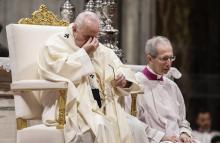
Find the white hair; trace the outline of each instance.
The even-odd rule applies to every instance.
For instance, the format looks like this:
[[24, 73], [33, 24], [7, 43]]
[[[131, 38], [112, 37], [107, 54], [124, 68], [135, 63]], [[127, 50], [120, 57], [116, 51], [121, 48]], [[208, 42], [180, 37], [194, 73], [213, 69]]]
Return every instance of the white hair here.
[[75, 23], [77, 26], [78, 31], [86, 22], [87, 19], [88, 21], [88, 19], [94, 22], [97, 22], [99, 25], [99, 20], [98, 16], [94, 13], [89, 11], [85, 11], [81, 13], [76, 17], [74, 24]]
[[172, 46], [170, 42], [166, 37], [162, 36], [156, 36], [152, 38], [147, 41], [145, 45], [145, 54], [147, 55], [151, 55], [152, 57], [156, 57], [158, 53], [157, 52], [157, 45], [160, 44], [167, 44], [171, 46], [172, 48]]

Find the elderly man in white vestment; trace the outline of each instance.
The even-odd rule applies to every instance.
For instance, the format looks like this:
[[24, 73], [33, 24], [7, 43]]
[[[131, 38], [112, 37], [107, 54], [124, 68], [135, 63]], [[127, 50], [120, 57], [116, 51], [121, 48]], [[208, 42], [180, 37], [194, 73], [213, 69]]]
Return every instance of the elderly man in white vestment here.
[[[148, 143], [148, 138], [146, 132], [147, 126], [136, 118], [126, 113], [120, 104], [120, 99], [131, 91], [137, 91], [140, 89], [135, 80], [135, 76], [131, 73], [129, 69], [124, 68], [120, 60], [112, 50], [99, 43], [97, 38], [99, 30], [99, 20], [96, 14], [87, 11], [79, 14], [74, 22], [64, 31], [49, 38], [44, 49], [43, 48], [39, 55], [39, 73], [42, 78], [54, 81], [67, 81], [68, 83], [66, 111], [66, 123], [64, 129], [65, 143], [80, 143], [78, 142], [88, 143]], [[44, 110], [42, 117], [43, 121], [46, 125], [52, 125], [56, 124], [56, 114], [57, 107], [55, 103], [56, 96], [50, 92], [51, 96], [43, 94], [42, 99]]]
[[[144, 94], [138, 95], [137, 100], [138, 118], [147, 124], [151, 127], [158, 130], [154, 133], [159, 135], [156, 140], [168, 142], [174, 142], [189, 143], [193, 142], [191, 135], [191, 130], [190, 125], [186, 118], [185, 106], [183, 97], [178, 87], [174, 82], [167, 78], [162, 75], [166, 74], [169, 70], [172, 63], [175, 59], [170, 41], [166, 38], [161, 36], [157, 36], [147, 41], [145, 48], [145, 52], [146, 56], [147, 64], [143, 71], [136, 73], [137, 80], [143, 87]], [[153, 143], [154, 141], [149, 140]]]

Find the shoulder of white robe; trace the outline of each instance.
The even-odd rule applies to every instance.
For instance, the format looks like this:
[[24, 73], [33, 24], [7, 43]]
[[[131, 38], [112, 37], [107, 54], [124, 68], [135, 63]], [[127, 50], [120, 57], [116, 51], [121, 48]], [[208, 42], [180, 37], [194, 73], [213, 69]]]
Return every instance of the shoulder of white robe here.
[[163, 79], [164, 77], [164, 81], [168, 83], [172, 86], [177, 86], [178, 87], [176, 83], [172, 80], [164, 76]]
[[144, 80], [145, 80], [142, 73], [141, 72], [137, 72], [136, 74], [135, 72], [135, 77], [138, 83], [139, 83], [143, 84]]

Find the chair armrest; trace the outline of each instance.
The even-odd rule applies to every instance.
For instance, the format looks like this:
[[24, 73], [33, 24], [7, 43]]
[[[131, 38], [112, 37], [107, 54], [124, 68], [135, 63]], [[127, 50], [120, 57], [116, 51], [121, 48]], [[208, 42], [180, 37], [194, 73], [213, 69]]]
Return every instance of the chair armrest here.
[[22, 80], [18, 81], [15, 81], [11, 83], [11, 90], [15, 91], [30, 90], [39, 90], [56, 89], [67, 89], [67, 84], [69, 83], [65, 82], [53, 82], [45, 80]]
[[[58, 90], [60, 91], [60, 95], [58, 99], [58, 109], [59, 107], [58, 122], [57, 129], [62, 129], [64, 128], [65, 120], [65, 113], [66, 95], [66, 91], [68, 84], [67, 82], [53, 82], [45, 80], [19, 80], [21, 81], [16, 81], [11, 83], [11, 90], [17, 92], [29, 90], [49, 90], [53, 89]], [[26, 121], [24, 121], [21, 119], [20, 120], [16, 120], [18, 121], [16, 122], [21, 121], [25, 123], [26, 123]], [[20, 129], [24, 128], [23, 124], [21, 127], [18, 127], [18, 129]]]

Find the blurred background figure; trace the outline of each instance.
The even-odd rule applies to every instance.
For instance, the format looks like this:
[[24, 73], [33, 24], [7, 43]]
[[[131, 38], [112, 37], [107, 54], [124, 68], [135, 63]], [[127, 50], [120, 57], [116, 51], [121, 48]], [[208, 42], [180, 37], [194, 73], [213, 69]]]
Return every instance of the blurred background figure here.
[[211, 143], [220, 143], [220, 136], [218, 135], [217, 135], [213, 137], [211, 141]]
[[[201, 141], [201, 143], [216, 143], [218, 142], [212, 142], [212, 139], [216, 140], [216, 139], [212, 137], [216, 137], [218, 136], [220, 140], [220, 132], [216, 131], [213, 131], [212, 128], [212, 117], [210, 111], [206, 109], [200, 109], [198, 113], [197, 114], [196, 119], [195, 121], [197, 126], [196, 130], [193, 131], [193, 136], [197, 139]], [[219, 141], [218, 143], [219, 143], [220, 143]]]
[[[9, 54], [7, 48], [5, 47], [0, 43], [0, 57], [8, 57]], [[0, 32], [1, 34], [1, 32], [3, 28], [3, 27], [0, 23]], [[0, 35], [0, 36], [1, 36], [2, 35]]]

